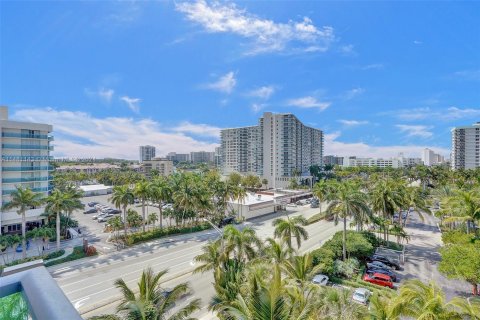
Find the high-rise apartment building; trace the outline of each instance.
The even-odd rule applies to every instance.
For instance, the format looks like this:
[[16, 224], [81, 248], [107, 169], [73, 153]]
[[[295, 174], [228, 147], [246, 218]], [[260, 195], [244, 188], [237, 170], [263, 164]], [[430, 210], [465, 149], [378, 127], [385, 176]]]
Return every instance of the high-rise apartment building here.
[[166, 158], [177, 163], [180, 162], [190, 162], [190, 154], [180, 154], [175, 152], [171, 152], [167, 154]]
[[140, 146], [139, 150], [140, 152], [140, 162], [148, 161], [153, 159], [154, 157], [155, 159], [155, 147], [153, 146]]
[[444, 157], [441, 155], [436, 153], [432, 150], [428, 148], [425, 148], [422, 154], [422, 160], [425, 166], [429, 166], [438, 165], [444, 163], [445, 161]]
[[[0, 107], [0, 118], [1, 146], [0, 150], [1, 158], [0, 174], [1, 178], [0, 190], [1, 194], [0, 203], [0, 208], [6, 203], [10, 201], [11, 194], [17, 186], [28, 188], [37, 193], [43, 193], [46, 197], [51, 189], [51, 172], [53, 168], [50, 164], [51, 159], [50, 152], [54, 149], [49, 143], [54, 140], [50, 134], [53, 126], [46, 124], [33, 123], [12, 121], [8, 119], [8, 107]], [[0, 211], [0, 234], [7, 233], [17, 233], [21, 231], [21, 217], [17, 214], [16, 209]], [[40, 216], [44, 211], [40, 208], [32, 208], [26, 212], [27, 230], [40, 225], [45, 218]]]
[[292, 177], [309, 175], [309, 167], [314, 164], [321, 165], [323, 153], [323, 134], [321, 130], [305, 126], [292, 114], [275, 114], [267, 112], [260, 118], [257, 126], [253, 126], [221, 130], [221, 150], [222, 166], [224, 173], [236, 172], [256, 174], [268, 180], [268, 185], [273, 188], [286, 187]]
[[453, 169], [471, 169], [480, 167], [480, 121], [470, 126], [456, 127], [452, 129], [452, 145], [451, 164]]
[[204, 163], [214, 163], [215, 152], [199, 151], [197, 152], [191, 152], [190, 155], [190, 161], [195, 164]]
[[323, 157], [323, 164], [326, 165], [343, 165], [343, 161], [344, 157], [336, 156], [332, 155], [328, 155]]

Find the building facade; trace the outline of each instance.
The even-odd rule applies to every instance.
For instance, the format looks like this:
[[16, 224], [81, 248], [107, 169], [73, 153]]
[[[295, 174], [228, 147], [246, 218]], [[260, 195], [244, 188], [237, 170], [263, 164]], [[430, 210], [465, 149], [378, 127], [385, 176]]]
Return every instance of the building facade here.
[[182, 162], [190, 162], [190, 154], [180, 154], [175, 152], [171, 152], [167, 154], [166, 158], [177, 163]]
[[[40, 193], [47, 196], [51, 190], [52, 173], [53, 167], [49, 164], [52, 159], [49, 152], [54, 149], [50, 144], [53, 138], [50, 134], [53, 129], [51, 125], [45, 124], [11, 121], [8, 118], [8, 107], [0, 107], [1, 157], [0, 175], [1, 179], [0, 190], [1, 194], [0, 207], [9, 202], [11, 198], [11, 193], [15, 190], [17, 186], [29, 188], [35, 192]], [[7, 233], [16, 233], [21, 231], [21, 217], [16, 213], [16, 209], [0, 211], [0, 234]], [[43, 213], [43, 208], [34, 208], [26, 212], [27, 230], [37, 226], [43, 222], [44, 218], [39, 215]]]
[[407, 158], [400, 155], [398, 157], [388, 158], [370, 158], [348, 157], [344, 157], [343, 162], [343, 167], [369, 167], [388, 168], [386, 167], [397, 168], [410, 167], [422, 164], [421, 158]]
[[300, 176], [308, 176], [310, 165], [322, 165], [323, 147], [323, 134], [321, 130], [305, 126], [291, 113], [275, 114], [266, 111], [256, 126], [227, 129], [221, 130], [221, 148], [222, 168], [225, 175], [234, 172], [245, 174], [256, 174], [268, 181], [268, 186], [274, 188], [283, 188], [287, 186], [292, 178]]
[[451, 165], [453, 169], [472, 169], [480, 167], [480, 121], [470, 126], [457, 127], [452, 129], [452, 142]]
[[422, 160], [424, 165], [427, 166], [439, 165], [440, 164], [445, 163], [445, 160], [443, 156], [434, 152], [434, 151], [428, 148], [425, 148], [422, 154]]
[[192, 164], [208, 163], [213, 164], [215, 160], [215, 152], [199, 151], [197, 152], [191, 152], [190, 155], [190, 162], [194, 163]]
[[174, 171], [174, 168], [173, 161], [169, 160], [165, 158], [153, 158], [155, 159], [145, 161], [142, 163], [143, 169], [143, 170], [147, 176], [150, 176], [151, 171], [153, 170], [157, 170], [160, 176], [167, 176], [171, 175]]
[[153, 146], [148, 145], [144, 146], [140, 146], [139, 149], [139, 156], [140, 162], [148, 161], [153, 159], [156, 155], [155, 147]]
[[323, 164], [326, 165], [338, 165], [342, 166], [343, 164], [344, 157], [336, 156], [332, 155], [328, 155], [323, 157]]

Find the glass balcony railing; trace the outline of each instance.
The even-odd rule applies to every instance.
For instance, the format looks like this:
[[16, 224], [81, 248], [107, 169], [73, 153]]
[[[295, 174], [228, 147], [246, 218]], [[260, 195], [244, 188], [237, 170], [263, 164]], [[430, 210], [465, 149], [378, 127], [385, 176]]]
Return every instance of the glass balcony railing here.
[[53, 180], [53, 177], [51, 176], [47, 176], [49, 177], [30, 177], [12, 178], [4, 178], [2, 179], [2, 183], [18, 183], [27, 182], [44, 181], [48, 181]]
[[43, 134], [27, 134], [23, 133], [7, 132], [2, 132], [2, 137], [11, 138], [16, 138], [35, 139], [46, 139], [50, 141], [54, 140], [52, 136], [47, 135]]
[[53, 160], [53, 157], [51, 156], [25, 156], [7, 155], [3, 155], [1, 159], [4, 161], [49, 161]]
[[4, 172], [11, 171], [37, 171], [46, 170], [53, 171], [55, 167], [51, 166], [25, 166], [23, 167], [2, 167], [2, 171], [6, 171]]
[[53, 146], [40, 145], [12, 144], [2, 144], [2, 148], [7, 149], [14, 149], [33, 150], [48, 150], [52, 151], [53, 150]]
[[[29, 188], [34, 192], [47, 192], [51, 190], [51, 188], [49, 187], [40, 187], [38, 188]], [[2, 195], [8, 195], [16, 191], [16, 189], [11, 189], [13, 190], [2, 190]]]

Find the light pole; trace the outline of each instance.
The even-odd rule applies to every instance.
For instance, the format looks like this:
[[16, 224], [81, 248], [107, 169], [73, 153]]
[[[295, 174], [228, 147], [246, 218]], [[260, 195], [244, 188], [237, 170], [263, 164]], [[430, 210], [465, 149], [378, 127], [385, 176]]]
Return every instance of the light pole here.
[[223, 255], [224, 251], [224, 235], [222, 230], [220, 229], [208, 219], [207, 218], [203, 218], [203, 222], [204, 221], [210, 224], [214, 229], [216, 231], [219, 233], [221, 242], [221, 249]]

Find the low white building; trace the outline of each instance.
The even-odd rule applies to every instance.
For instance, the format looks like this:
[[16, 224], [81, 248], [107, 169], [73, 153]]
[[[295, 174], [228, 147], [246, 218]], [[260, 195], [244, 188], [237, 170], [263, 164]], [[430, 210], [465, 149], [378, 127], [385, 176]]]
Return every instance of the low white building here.
[[366, 158], [348, 157], [344, 157], [343, 163], [343, 167], [372, 167], [385, 168], [389, 167], [394, 168], [400, 168], [413, 166], [417, 165], [422, 164], [422, 158], [407, 158], [400, 154], [398, 157], [386, 158]]
[[85, 197], [86, 196], [94, 196], [111, 194], [112, 192], [112, 186], [106, 186], [102, 184], [97, 184], [95, 185], [84, 185], [79, 187], [83, 192]]

